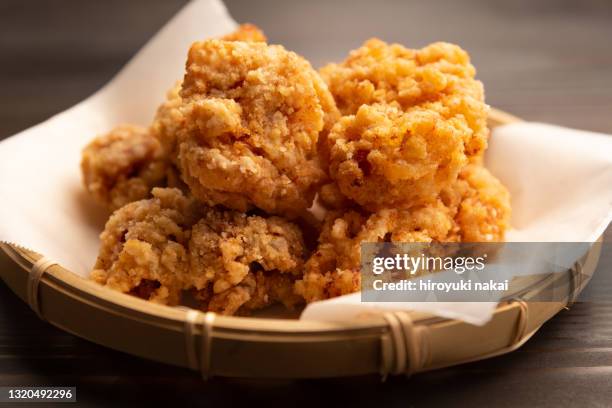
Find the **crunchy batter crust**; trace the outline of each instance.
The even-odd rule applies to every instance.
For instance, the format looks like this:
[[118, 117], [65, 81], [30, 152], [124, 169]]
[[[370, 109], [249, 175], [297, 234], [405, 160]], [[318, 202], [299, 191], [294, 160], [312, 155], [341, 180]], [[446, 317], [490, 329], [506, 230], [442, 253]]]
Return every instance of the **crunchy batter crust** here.
[[[371, 39], [341, 63], [325, 66], [319, 75], [305, 59], [279, 46], [266, 44], [266, 38], [259, 28], [248, 24], [219, 39], [194, 43], [189, 51], [185, 77], [171, 89], [148, 129], [125, 124], [94, 140], [83, 152], [82, 169], [86, 187], [98, 200], [118, 210], [111, 216], [101, 236], [101, 249], [91, 278], [116, 290], [166, 305], [197, 305], [203, 310], [229, 315], [243, 315], [277, 302], [291, 306], [360, 291], [360, 245], [365, 242], [487, 242], [503, 240], [510, 218], [509, 193], [481, 164], [488, 137], [483, 89], [466, 52], [453, 44], [435, 43], [417, 51]], [[307, 211], [318, 190], [320, 202], [330, 210], [321, 227]], [[300, 220], [299, 226], [279, 217], [266, 214], [276, 214]], [[304, 262], [308, 256], [303, 234], [314, 253]]]
[[467, 53], [458, 46], [442, 42], [433, 43], [419, 50], [408, 49], [398, 44], [389, 44], [377, 39], [370, 39], [360, 48], [351, 52], [346, 60], [339, 64], [329, 64], [321, 69], [321, 73], [335, 99], [339, 109], [344, 115], [355, 114], [361, 105], [379, 103], [393, 104], [405, 111], [417, 106], [436, 111], [448, 119], [455, 117], [462, 119], [473, 132], [466, 141], [466, 153], [470, 156], [479, 154], [485, 149], [488, 132], [486, 120], [488, 108], [484, 103], [484, 90], [481, 82], [474, 79], [475, 69], [471, 64]]
[[374, 213], [367, 213], [354, 210], [330, 212], [326, 218], [317, 249], [305, 264], [304, 278], [296, 282], [296, 292], [310, 302], [355, 292], [360, 290], [360, 245], [364, 242], [488, 242], [503, 241], [505, 231], [509, 227], [510, 209], [509, 194], [502, 184], [483, 167], [476, 165], [471, 165], [466, 167], [452, 187], [444, 191], [440, 199], [428, 205], [408, 210], [394, 209], [384, 209]]
[[487, 143], [488, 131], [486, 121], [488, 107], [485, 103], [482, 84], [474, 79], [475, 69], [470, 63], [468, 54], [457, 46], [446, 43], [434, 43], [420, 50], [412, 50], [399, 45], [371, 39], [360, 48], [351, 52], [348, 58], [340, 64], [331, 64], [321, 69], [321, 74], [327, 82], [341, 112], [346, 116], [334, 128], [326, 141], [320, 144], [321, 156], [329, 163], [330, 173], [346, 196], [372, 211], [388, 207], [407, 208], [432, 201], [442, 189], [454, 182], [460, 170], [469, 162], [479, 163]]
[[294, 279], [302, 273], [304, 250], [301, 233], [298, 227], [279, 217], [266, 218], [204, 207], [192, 199], [184, 196], [180, 190], [155, 188], [153, 192], [154, 198], [131, 203], [114, 212], [101, 235], [102, 246], [91, 278], [111, 288], [162, 304], [177, 305], [186, 291], [194, 292], [203, 309], [225, 314], [245, 313], [279, 301], [290, 307], [300, 301], [293, 291]]
[[118, 208], [130, 202], [148, 197], [152, 188], [166, 184], [169, 174], [169, 170], [163, 155], [162, 147], [146, 128], [132, 125], [120, 125], [107, 134], [97, 137], [83, 150], [81, 165], [82, 174], [85, 187], [90, 194], [99, 202], [113, 209]]
[[261, 309], [276, 303], [282, 303], [285, 307], [292, 309], [305, 301], [296, 294], [294, 288], [296, 277], [290, 274], [267, 273], [260, 271], [254, 273], [250, 272], [239, 284], [218, 294], [214, 294], [210, 287], [206, 289], [193, 292], [195, 297], [201, 309], [225, 315], [248, 315], [254, 311]]
[[407, 208], [425, 204], [434, 200], [442, 188], [449, 186], [456, 180], [459, 172], [468, 162], [464, 148], [466, 139], [471, 133], [464, 120], [457, 118], [446, 119], [436, 111], [417, 107], [405, 112], [391, 105], [362, 105], [355, 115], [345, 116], [337, 123], [329, 134], [330, 162], [330, 174], [343, 194], [372, 211], [388, 207]]
[[497, 179], [485, 168], [479, 165], [472, 164], [463, 169], [457, 181], [452, 188], [446, 189], [441, 193], [441, 198], [447, 207], [451, 209], [458, 230], [459, 240], [465, 242], [504, 242], [505, 233], [510, 227], [511, 210], [510, 201], [510, 194], [503, 184]]
[[[173, 87], [167, 92], [166, 99], [159, 107], [157, 111], [151, 127], [151, 131], [155, 137], [159, 140], [163, 147], [166, 155], [175, 162], [178, 155], [176, 138], [178, 130], [184, 125], [184, 118], [180, 109], [182, 100], [180, 94], [182, 81], [177, 81]], [[261, 42], [265, 43], [267, 39], [264, 34], [257, 26], [250, 24], [244, 24], [239, 26], [237, 30], [220, 38], [226, 41]]]
[[310, 302], [355, 292], [360, 290], [360, 244], [364, 242], [420, 242], [445, 241], [449, 239], [455, 227], [448, 209], [440, 203], [411, 211], [405, 210], [385, 209], [373, 214], [362, 213], [356, 210], [330, 212], [326, 218], [317, 249], [306, 263], [303, 279], [296, 282], [296, 292]]
[[193, 228], [190, 246], [190, 255], [191, 269], [189, 279], [197, 291], [204, 308], [223, 314], [233, 314], [242, 306], [242, 312], [263, 307], [273, 302], [281, 302], [289, 306], [297, 303], [297, 298], [290, 288], [296, 276], [301, 275], [303, 266], [304, 246], [301, 232], [297, 226], [279, 217], [262, 218], [233, 211], [225, 211], [209, 210]]
[[320, 204], [322, 204], [325, 209], [332, 210], [340, 210], [352, 208], [356, 206], [356, 204], [345, 196], [340, 190], [337, 183], [332, 181], [332, 182], [325, 184], [319, 189], [318, 194], [318, 200]]
[[166, 99], [158, 108], [151, 126], [151, 133], [160, 143], [163, 148], [164, 154], [170, 161], [176, 164], [177, 148], [177, 133], [185, 120], [180, 110], [181, 102], [180, 92], [181, 86], [181, 81], [179, 81], [166, 93]]
[[198, 198], [211, 205], [218, 204], [242, 211], [257, 207], [269, 213], [297, 216], [311, 205], [315, 192], [325, 176], [317, 157], [317, 140], [338, 115], [333, 100], [326, 87], [306, 60], [280, 46], [269, 46], [265, 44], [209, 40], [194, 44], [190, 50], [181, 95], [183, 100], [181, 109], [185, 119], [179, 138], [180, 144], [178, 159], [183, 178]]
[[187, 198], [177, 189], [161, 189], [157, 188], [153, 190], [154, 198], [130, 203], [113, 213], [100, 236], [101, 247], [92, 275], [92, 279], [111, 288], [126, 293], [131, 293], [158, 303], [174, 305], [179, 303], [181, 290], [185, 284], [184, 279], [189, 269], [189, 253], [188, 248], [191, 226], [198, 220], [199, 210], [195, 202]]

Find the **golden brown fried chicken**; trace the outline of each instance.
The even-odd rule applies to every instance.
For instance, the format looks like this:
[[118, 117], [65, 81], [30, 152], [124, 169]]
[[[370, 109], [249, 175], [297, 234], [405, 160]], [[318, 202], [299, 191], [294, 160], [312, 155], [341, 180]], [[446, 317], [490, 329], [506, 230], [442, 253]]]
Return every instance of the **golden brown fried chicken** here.
[[452, 187], [443, 191], [440, 197], [446, 206], [451, 209], [457, 226], [460, 242], [504, 242], [505, 233], [510, 227], [511, 208], [510, 203], [510, 194], [500, 181], [493, 176], [485, 167], [473, 164], [465, 167], [460, 174], [458, 180]]
[[81, 168], [84, 184], [88, 192], [99, 202], [112, 209], [118, 208], [130, 202], [149, 197], [152, 187], [166, 185], [169, 171], [160, 143], [146, 128], [130, 125], [120, 125], [107, 134], [97, 137], [84, 148], [82, 155]]
[[470, 165], [465, 168], [451, 188], [445, 190], [439, 200], [424, 206], [406, 210], [396, 209], [384, 209], [374, 213], [367, 213], [354, 210], [329, 212], [325, 221], [317, 249], [306, 263], [304, 277], [296, 283], [296, 292], [310, 302], [350, 293], [360, 290], [360, 272], [361, 244], [367, 242], [495, 242], [503, 240], [505, 231], [509, 227], [510, 209], [509, 194], [502, 184], [483, 167], [476, 165]]
[[277, 303], [282, 304], [289, 309], [293, 309], [296, 305], [304, 303], [303, 298], [297, 295], [294, 288], [296, 276], [290, 274], [268, 273], [261, 271], [257, 272], [251, 272], [238, 284], [218, 294], [214, 293], [210, 287], [193, 293], [201, 309], [224, 315], [248, 315], [255, 311]]
[[404, 210], [386, 209], [373, 214], [362, 213], [356, 210], [350, 210], [346, 212], [331, 212], [326, 218], [319, 241], [319, 246], [306, 263], [303, 279], [296, 282], [296, 292], [310, 302], [355, 292], [360, 290], [360, 270], [361, 244], [365, 242], [416, 242], [447, 241], [455, 226], [448, 209], [438, 202], [438, 204], [414, 210]]
[[178, 189], [153, 189], [154, 198], [131, 203], [116, 211], [111, 217], [101, 235], [102, 246], [91, 278], [111, 288], [163, 304], [178, 305], [185, 291], [194, 292], [203, 309], [225, 314], [245, 313], [280, 301], [288, 307], [301, 302], [293, 290], [294, 280], [302, 273], [304, 249], [301, 233], [298, 227], [279, 217], [266, 218], [206, 207], [187, 197]]
[[488, 132], [486, 120], [489, 108], [484, 102], [484, 93], [482, 83], [474, 79], [475, 71], [466, 52], [456, 45], [440, 42], [431, 44], [419, 50], [408, 49], [398, 44], [389, 44], [377, 39], [371, 39], [360, 48], [351, 52], [348, 58], [340, 64], [329, 64], [321, 69], [321, 73], [335, 99], [339, 109], [344, 115], [355, 114], [362, 105], [371, 105], [377, 103], [392, 104], [405, 111], [417, 106], [436, 111], [446, 119], [456, 118], [463, 121], [471, 131], [465, 138], [465, 152], [468, 157], [480, 155], [486, 147]]
[[389, 207], [408, 208], [425, 204], [434, 200], [442, 189], [451, 185], [456, 179], [459, 172], [468, 162], [464, 152], [465, 136], [472, 133], [463, 120], [456, 118], [446, 119], [434, 110], [415, 108], [405, 112], [391, 105], [362, 105], [356, 114], [343, 117], [333, 128], [328, 137], [330, 174], [343, 194], [371, 211]]
[[482, 84], [474, 79], [475, 71], [466, 52], [452, 44], [436, 43], [419, 50], [407, 49], [397, 44], [389, 45], [379, 40], [370, 40], [349, 55], [343, 63], [326, 65], [321, 71], [342, 113], [347, 115], [339, 121], [326, 139], [320, 143], [320, 153], [329, 167], [330, 174], [344, 195], [372, 211], [389, 207], [408, 208], [425, 204], [434, 200], [442, 189], [447, 187], [455, 181], [459, 172], [467, 163], [479, 163], [486, 146], [488, 132], [486, 121], [488, 108], [484, 101]]
[[174, 305], [179, 303], [181, 292], [186, 283], [184, 278], [190, 270], [189, 247], [191, 226], [198, 220], [200, 210], [194, 201], [185, 197], [179, 189], [163, 189], [155, 188], [152, 199], [133, 202], [115, 211], [108, 221], [100, 237], [101, 248], [91, 277], [97, 282], [124, 293], [130, 293], [158, 303]]
[[298, 303], [298, 299], [291, 289], [295, 277], [302, 274], [304, 252], [304, 246], [301, 232], [297, 226], [279, 217], [264, 218], [259, 216], [251, 216], [233, 211], [208, 210], [199, 222], [193, 227], [190, 245], [190, 255], [191, 269], [189, 279], [206, 309], [225, 314], [232, 314], [242, 307], [241, 312], [257, 309], [276, 302], [281, 302], [288, 306]]
[[[177, 81], [175, 85], [167, 92], [166, 99], [158, 108], [151, 127], [152, 134], [159, 140], [168, 156], [175, 162], [178, 155], [176, 143], [177, 131], [183, 124], [184, 119], [180, 109], [182, 100], [180, 94], [182, 81]], [[267, 39], [262, 31], [254, 25], [250, 24], [242, 24], [235, 31], [220, 38], [226, 41], [261, 42], [265, 43]]]
[[177, 153], [177, 133], [184, 121], [183, 116], [180, 110], [181, 102], [180, 92], [181, 88], [181, 81], [177, 81], [173, 88], [168, 91], [166, 95], [166, 100], [159, 106], [157, 110], [151, 126], [151, 133], [160, 143], [163, 148], [164, 154], [168, 159], [169, 162], [176, 163]]
[[280, 46], [271, 46], [261, 43], [231, 42], [216, 40], [194, 43], [190, 50], [181, 93], [182, 103], [183, 127], [179, 133], [178, 161], [182, 176], [196, 197], [210, 205], [219, 204], [242, 211], [257, 207], [267, 212], [297, 217], [311, 205], [315, 193], [325, 176], [317, 156], [317, 143], [320, 135], [329, 128], [338, 114], [332, 98], [325, 85], [306, 60]]
[[[371, 210], [392, 206], [405, 208], [431, 201], [443, 188], [456, 179], [459, 170], [467, 163], [480, 163], [487, 144], [488, 131], [486, 120], [489, 107], [485, 104], [482, 84], [474, 79], [475, 69], [470, 63], [468, 54], [456, 45], [445, 43], [435, 43], [416, 51], [374, 39], [368, 41], [360, 48], [351, 52], [348, 58], [340, 64], [328, 64], [321, 72], [341, 112], [349, 116], [320, 146], [320, 153], [325, 162], [330, 164], [330, 172], [345, 195]], [[336, 154], [331, 159], [332, 149]]]

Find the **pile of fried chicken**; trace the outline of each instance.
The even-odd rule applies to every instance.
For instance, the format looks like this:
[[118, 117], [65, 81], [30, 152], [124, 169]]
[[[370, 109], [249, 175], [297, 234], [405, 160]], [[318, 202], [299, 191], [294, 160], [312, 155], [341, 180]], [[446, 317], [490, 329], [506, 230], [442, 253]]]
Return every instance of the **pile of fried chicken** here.
[[94, 139], [83, 151], [81, 167], [86, 190], [98, 201], [113, 211], [101, 235], [101, 249], [90, 278], [102, 285], [161, 304], [178, 305], [190, 302], [203, 310], [228, 315], [244, 315], [278, 302], [290, 308], [360, 290], [360, 243], [367, 242], [501, 242], [510, 220], [510, 197], [505, 187], [482, 166], [489, 133], [483, 88], [465, 51], [455, 45], [437, 42], [417, 51], [372, 38], [339, 64], [329, 64], [317, 72], [304, 58], [278, 45], [268, 45], [265, 36], [256, 26], [244, 25], [225, 37], [193, 43], [188, 53], [184, 78], [170, 90], [149, 127], [124, 124]]

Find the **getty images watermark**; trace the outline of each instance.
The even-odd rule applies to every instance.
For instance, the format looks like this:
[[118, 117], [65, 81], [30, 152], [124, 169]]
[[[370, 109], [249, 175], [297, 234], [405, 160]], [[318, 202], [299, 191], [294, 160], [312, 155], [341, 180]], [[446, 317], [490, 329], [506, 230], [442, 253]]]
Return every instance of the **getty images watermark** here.
[[362, 301], [369, 302], [477, 301], [496, 302], [501, 300], [527, 296], [530, 300], [545, 301], [561, 301], [574, 294], [580, 289], [580, 283], [589, 281], [582, 266], [592, 252], [610, 246], [600, 243], [513, 243], [363, 243], [361, 249]]

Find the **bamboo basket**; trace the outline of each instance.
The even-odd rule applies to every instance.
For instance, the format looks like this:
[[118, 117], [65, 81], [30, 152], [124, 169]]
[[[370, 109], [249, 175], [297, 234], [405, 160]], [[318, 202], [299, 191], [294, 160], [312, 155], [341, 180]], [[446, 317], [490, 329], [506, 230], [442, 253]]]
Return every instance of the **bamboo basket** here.
[[[338, 323], [303, 321], [293, 319], [214, 316], [214, 322], [209, 314], [197, 313], [191, 310], [158, 305], [108, 289], [81, 277], [57, 265], [48, 268], [40, 280], [37, 297], [41, 317], [61, 329], [101, 345], [152, 360], [202, 371], [203, 376], [266, 378], [313, 378], [420, 372], [487, 358], [513, 351], [523, 344], [549, 319], [572, 302], [588, 281], [596, 267], [601, 250], [601, 242], [596, 242], [586, 256], [566, 273], [547, 275], [520, 293], [525, 298], [554, 286], [568, 288], [564, 301], [546, 302], [513, 301], [510, 297], [499, 303], [492, 319], [482, 327], [418, 312], [404, 313], [403, 328], [405, 348], [401, 351], [392, 321], [383, 316], [367, 320]], [[0, 243], [0, 276], [15, 293], [26, 302], [28, 296], [29, 272], [42, 255], [13, 244]], [[516, 117], [493, 109], [489, 119], [491, 127], [518, 121]]]

